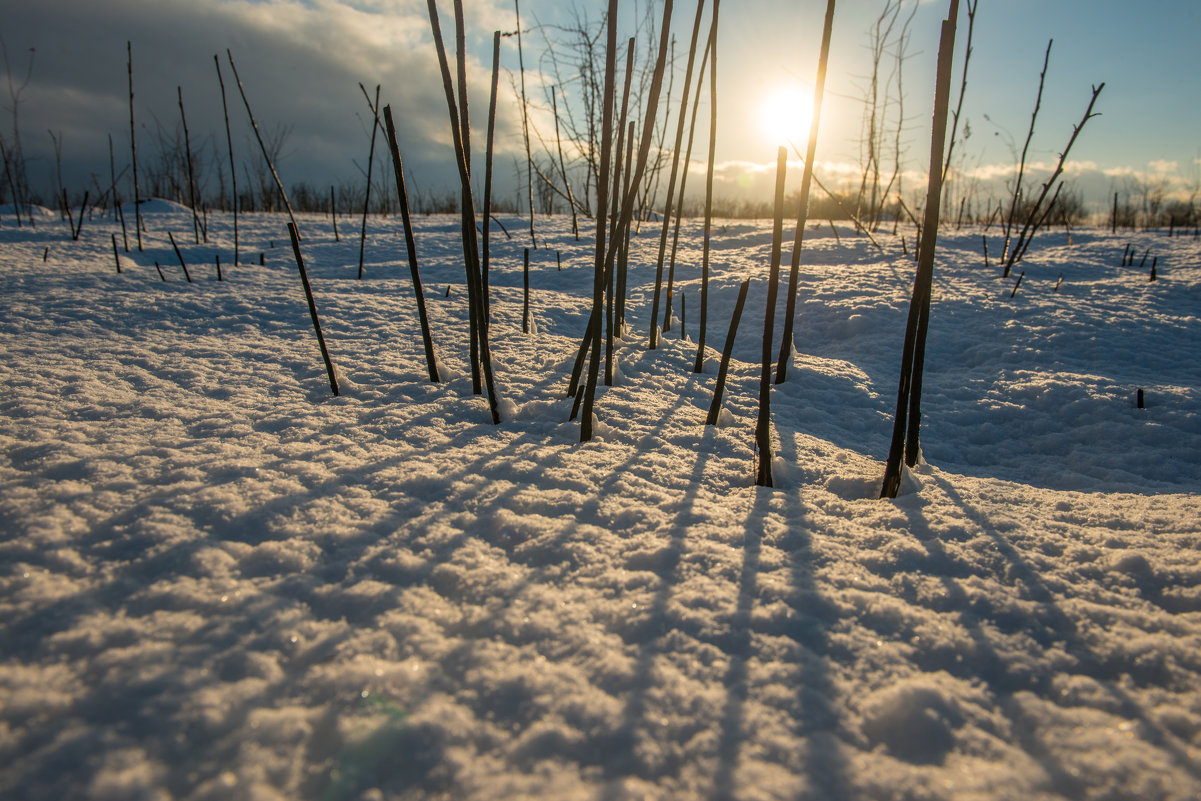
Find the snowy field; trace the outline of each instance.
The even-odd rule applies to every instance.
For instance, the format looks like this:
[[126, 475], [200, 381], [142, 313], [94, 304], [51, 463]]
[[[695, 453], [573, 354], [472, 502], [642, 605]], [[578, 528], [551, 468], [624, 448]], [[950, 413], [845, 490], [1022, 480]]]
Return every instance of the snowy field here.
[[[705, 374], [691, 373], [699, 314], [700, 221], [687, 223], [678, 272], [687, 306], [686, 339], [675, 327], [657, 352], [645, 348], [658, 226], [645, 227], [632, 248], [630, 321], [616, 385], [597, 394], [598, 438], [583, 445], [562, 395], [590, 301], [592, 236], [573, 241], [568, 218], [537, 221], [547, 247], [531, 252], [534, 334], [521, 334], [521, 220], [504, 218], [514, 240], [494, 230], [493, 357], [507, 419], [495, 427], [466, 370], [466, 297], [457, 218], [420, 218], [417, 244], [439, 358], [453, 379], [427, 382], [399, 219], [372, 219], [363, 281], [357, 280], [358, 222], [303, 216], [306, 260], [343, 394], [330, 395], [282, 216], [242, 218], [242, 266], [232, 266], [232, 219], [212, 217], [208, 245], [194, 244], [190, 213], [157, 200], [146, 205], [146, 251], [112, 256], [112, 219], [86, 221], [78, 243], [54, 215], [19, 230], [8, 208], [0, 216], [0, 799], [647, 800], [1199, 799], [1201, 782], [1201, 242], [1160, 232], [1059, 231], [1035, 239], [1019, 290], [983, 264], [979, 228], [940, 237], [923, 407], [924, 460], [895, 501], [878, 501], [913, 268], [897, 237], [882, 235], [883, 250], [826, 222], [806, 236], [791, 379], [772, 391], [777, 489], [755, 488], [752, 441], [771, 223], [721, 220], [715, 227], [708, 344], [721, 348], [739, 281], [754, 278], [734, 356], [722, 427], [704, 426], [719, 354], [711, 350]], [[186, 283], [166, 233], [180, 243], [194, 283]], [[1135, 267], [1119, 266], [1128, 241], [1139, 251]]]

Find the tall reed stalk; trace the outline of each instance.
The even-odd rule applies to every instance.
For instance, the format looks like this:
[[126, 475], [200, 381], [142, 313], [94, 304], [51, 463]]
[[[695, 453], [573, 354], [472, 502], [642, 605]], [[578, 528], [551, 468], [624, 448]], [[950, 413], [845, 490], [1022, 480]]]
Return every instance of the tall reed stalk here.
[[[790, 264], [789, 283], [781, 344], [776, 367], [775, 383], [780, 384], [786, 380], [788, 362], [793, 348], [793, 330], [795, 319], [799, 279], [799, 266], [808, 214], [810, 196], [828, 60], [835, 4], [835, 0], [828, 0], [818, 63], [800, 195], [797, 222]], [[831, 227], [837, 238], [837, 232], [831, 220]]]
[[528, 117], [528, 106], [525, 88], [525, 76], [519, 4], [519, 0], [514, 0], [519, 63], [520, 84], [522, 111], [522, 127], [527, 166], [526, 172], [527, 182], [527, 201], [529, 209], [529, 229], [532, 247], [537, 247], [534, 223], [534, 208], [532, 192], [533, 178], [533, 163], [531, 152]]
[[359, 86], [373, 115], [371, 136], [362, 217], [358, 271], [358, 280], [363, 278], [366, 231], [372, 182], [374, 152], [377, 132], [380, 127], [379, 117], [380, 113], [380, 84], [376, 86], [374, 104], [368, 95], [364, 85], [360, 81]]
[[[698, 75], [697, 84], [692, 104], [687, 145], [684, 156], [684, 166], [676, 201], [677, 210], [682, 209], [693, 145], [700, 94], [703, 84], [703, 76], [716, 35], [716, 25], [711, 23]], [[674, 279], [676, 259], [682, 215], [677, 211], [668, 266], [667, 292], [662, 330], [667, 332], [671, 327]]]
[[333, 396], [338, 396], [340, 392], [335, 369], [328, 351], [319, 318], [314, 298], [305, 267], [300, 248], [299, 234], [295, 224], [289, 221], [288, 228], [289, 234], [311, 317]]
[[[643, 129], [636, 162], [627, 191], [622, 201], [620, 217], [613, 236], [613, 243], [621, 242], [629, 228], [634, 204], [640, 190], [654, 133], [668, 50], [673, 0], [665, 0], [664, 5], [658, 53], [643, 118]], [[589, 439], [592, 433], [591, 416], [595, 390], [596, 373], [599, 369], [599, 355], [595, 350], [589, 366], [588, 388], [585, 394], [584, 419], [581, 426], [581, 440]], [[603, 238], [604, 230], [603, 221], [598, 221], [598, 256], [604, 259], [597, 276], [595, 290], [603, 294], [605, 276], [614, 269], [618, 248], [612, 245], [606, 250]], [[607, 98], [609, 139], [601, 138], [606, 149], [602, 155], [602, 163], [606, 162], [607, 147], [612, 138], [612, 98]], [[594, 309], [596, 324], [595, 348], [599, 349], [600, 324], [602, 312], [597, 304]], [[616, 45], [616, 30], [611, 28], [607, 59], [611, 61]], [[612, 77], [607, 63], [606, 92], [612, 92]], [[610, 14], [616, 13], [616, 1], [610, 0]], [[603, 217], [603, 212], [598, 210], [598, 217]], [[610, 179], [606, 170], [604, 180]], [[599, 304], [602, 299], [598, 297], [594, 300]], [[602, 207], [598, 197], [598, 209]]]
[[236, 68], [231, 51], [227, 48], [227, 56], [257, 141], [260, 146], [263, 157], [285, 206], [290, 220], [297, 229], [299, 237], [299, 231], [291, 204], [261, 135], [252, 111], [241, 80]]
[[384, 106], [384, 113], [388, 142], [393, 163], [398, 197], [404, 230], [407, 253], [413, 285], [428, 373], [430, 381], [436, 383], [440, 382], [440, 377], [436, 362], [418, 263], [413, 228], [411, 220], [402, 162], [390, 106]]
[[[660, 330], [658, 319], [661, 298], [664, 260], [668, 235], [671, 224], [675, 187], [685, 126], [687, 119], [688, 100], [704, 4], [704, 0], [698, 0], [693, 26], [677, 123], [677, 127], [662, 222], [656, 265], [656, 272], [649, 332], [649, 349], [657, 349]], [[678, 207], [675, 214], [679, 214]]]
[[234, 266], [240, 265], [238, 213], [239, 199], [236, 178], [236, 170], [225, 85], [223, 80], [218, 55], [213, 55], [220, 86], [222, 101], [230, 167], [234, 237]]
[[[626, 66], [622, 100], [617, 129], [618, 133], [613, 164], [609, 237], [608, 247], [611, 249], [619, 247], [617, 234], [620, 218], [620, 206], [622, 198], [623, 153], [626, 137], [626, 123], [635, 54], [635, 38], [629, 37], [627, 44]], [[604, 386], [613, 385], [613, 366], [616, 280], [615, 264], [611, 267], [606, 257], [606, 272], [605, 276], [606, 292], [606, 326], [604, 380]]]
[[[1041, 106], [1041, 102], [1053, 39], [1047, 43], [1042, 69], [1040, 73], [1038, 89], [1035, 104], [1020, 158], [1018, 171], [1009, 206], [1009, 210], [1003, 221], [1004, 237], [1001, 260], [1007, 262], [1010, 251], [1010, 237], [1022, 195], [1022, 186], [1027, 155], [1034, 131], [1036, 122]], [[1008, 277], [1009, 271], [1007, 266], [1002, 277]]]
[[698, 373], [703, 371], [706, 338], [712, 217], [713, 185], [715, 165], [715, 155], [717, 120], [717, 90], [716, 86], [718, 49], [717, 44], [717, 30], [720, 0], [714, 0], [712, 25], [713, 31], [710, 47], [710, 125], [707, 166], [704, 223], [698, 342], [693, 372]]
[[593, 414], [600, 363], [601, 333], [605, 284], [606, 219], [609, 199], [610, 163], [613, 129], [613, 113], [615, 82], [615, 56], [617, 44], [617, 0], [609, 0], [606, 33], [606, 57], [603, 92], [601, 156], [600, 169], [597, 185], [597, 203], [593, 295], [592, 309], [589, 327], [590, 349], [587, 378], [585, 382], [581, 415], [580, 441], [585, 442], [592, 439], [594, 427]]
[[484, 189], [481, 238], [482, 256], [482, 280], [485, 316], [490, 322], [490, 240], [494, 137], [499, 73], [500, 42], [501, 31], [494, 31], [492, 73], [486, 137]]
[[755, 436], [757, 459], [756, 486], [773, 487], [772, 464], [770, 401], [772, 353], [774, 346], [774, 319], [778, 292], [782, 242], [784, 189], [787, 165], [787, 149], [782, 146], [778, 148], [774, 203], [773, 236], [770, 254], [768, 289], [765, 310], [759, 394], [759, 405]]
[[[483, 309], [480, 264], [470, 172], [466, 146], [467, 140], [461, 131], [460, 120], [466, 118], [465, 108], [460, 118], [460, 106], [457, 102], [439, 21], [436, 0], [427, 0], [428, 7], [451, 124], [452, 140], [454, 145], [462, 192], [463, 235], [465, 264], [469, 294], [470, 314], [475, 320], [474, 332], [477, 339], [480, 367], [487, 392], [490, 414], [495, 425], [501, 421], [492, 368], [486, 316]], [[461, 76], [465, 73], [465, 50], [460, 46], [458, 53], [458, 68]], [[462, 26], [462, 5], [460, 0], [455, 0], [454, 9], [458, 27]], [[465, 107], [467, 99], [464, 94], [459, 100]]]
[[924, 366], [924, 354], [930, 307], [934, 260], [940, 210], [942, 170], [945, 146], [955, 34], [959, 0], [951, 0], [949, 16], [942, 24], [938, 56], [931, 144], [930, 168], [923, 229], [904, 342], [893, 433], [880, 498], [895, 498], [899, 490], [902, 476], [902, 457], [909, 466], [915, 465], [919, 454], [920, 401]]
[[132, 70], [132, 43], [127, 41], [128, 62], [127, 62], [129, 90], [132, 177], [134, 188], [135, 214], [135, 227], [139, 251], [143, 251], [143, 246], [141, 234], [142, 228], [142, 222], [140, 212], [140, 193], [137, 168], [135, 124], [133, 100], [134, 98]]
[[729, 364], [740, 320], [748, 292], [750, 279], [748, 278], [741, 283], [735, 306], [732, 315], [720, 362], [713, 396], [706, 420], [706, 425], [716, 425], [720, 416], [721, 402], [727, 378]]
[[191, 150], [189, 133], [182, 96], [182, 88], [177, 86], [178, 101], [184, 133], [185, 149], [185, 156], [187, 160], [188, 176], [189, 202], [193, 220], [194, 230], [194, 240], [196, 244], [200, 244], [200, 223], [196, 206], [195, 173]]

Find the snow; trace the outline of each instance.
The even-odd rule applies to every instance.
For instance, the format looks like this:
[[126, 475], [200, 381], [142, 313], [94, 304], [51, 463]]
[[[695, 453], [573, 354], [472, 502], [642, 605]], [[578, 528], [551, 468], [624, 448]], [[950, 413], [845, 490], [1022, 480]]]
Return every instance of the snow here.
[[[753, 445], [770, 222], [720, 221], [713, 230], [708, 342], [722, 345], [740, 280], [752, 280], [718, 426], [704, 426], [720, 353], [710, 350], [705, 374], [692, 374], [699, 309], [700, 220], [686, 223], [677, 273], [689, 309], [686, 339], [675, 323], [656, 352], [646, 350], [657, 238], [647, 227], [632, 245], [628, 333], [618, 347], [620, 379], [597, 395], [597, 437], [582, 445], [563, 390], [588, 315], [592, 245], [560, 218], [537, 220], [548, 247], [531, 252], [533, 334], [521, 335], [521, 241], [493, 235], [493, 351], [504, 422], [495, 427], [466, 366], [466, 299], [457, 218], [421, 217], [416, 239], [438, 357], [448, 380], [428, 383], [399, 220], [371, 220], [365, 280], [357, 281], [357, 241], [334, 242], [328, 218], [303, 216], [304, 255], [343, 395], [331, 396], [284, 226], [277, 214], [241, 218], [243, 266], [232, 265], [232, 219], [210, 214], [209, 243], [196, 245], [189, 211], [157, 200], [144, 205], [146, 251], [112, 255], [113, 219], [89, 219], [78, 242], [48, 213], [31, 229], [0, 215], [0, 758], [0, 797], [18, 799], [1194, 799], [1201, 795], [1201, 249], [1196, 238], [1094, 230], [1039, 234], [1018, 291], [982, 263], [979, 228], [941, 232], [923, 402], [923, 457], [895, 501], [878, 501], [913, 266], [897, 238], [806, 233], [791, 377], [772, 391], [775, 489], [755, 488]], [[1119, 262], [1126, 243], [1158, 255], [1158, 281]], [[180, 244], [195, 283], [185, 283], [166, 232]]]

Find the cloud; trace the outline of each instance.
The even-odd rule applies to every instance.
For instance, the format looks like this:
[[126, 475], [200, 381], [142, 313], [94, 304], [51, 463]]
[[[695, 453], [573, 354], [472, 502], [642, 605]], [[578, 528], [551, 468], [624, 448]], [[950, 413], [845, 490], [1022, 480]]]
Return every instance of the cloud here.
[[[1107, 209], [1115, 190], [1137, 202], [1148, 191], [1160, 192], [1165, 200], [1188, 200], [1195, 192], [1195, 182], [1185, 175], [1176, 162], [1154, 161], [1143, 167], [1122, 166], [1103, 167], [1091, 160], [1069, 161], [1063, 167], [1064, 188], [1080, 194], [1087, 205], [1096, 210]], [[729, 200], [770, 203], [774, 190], [775, 163], [729, 160], [715, 165], [715, 196]], [[1019, 167], [1013, 163], [980, 164], [963, 171], [954, 193], [963, 192], [981, 202], [1009, 197]], [[819, 161], [816, 170], [817, 176], [826, 187], [836, 192], [857, 190], [862, 172], [858, 164], [848, 161]], [[1035, 160], [1026, 164], [1023, 183], [1037, 192], [1055, 169], [1056, 161]], [[928, 176], [923, 170], [907, 169], [900, 174], [900, 183], [906, 198], [924, 195]], [[703, 198], [706, 163], [693, 161], [688, 168], [691, 176], [688, 195], [695, 200]], [[787, 192], [795, 192], [800, 186], [803, 164], [797, 160], [788, 162]], [[822, 194], [822, 190], [814, 186], [814, 193]]]
[[[47, 129], [63, 133], [64, 169], [77, 173], [108, 172], [107, 135], [112, 134], [119, 167], [128, 161], [129, 133], [127, 41], [132, 42], [134, 95], [139, 141], [149, 156], [156, 127], [173, 131], [179, 118], [176, 88], [182, 87], [193, 142], [225, 155], [224, 122], [213, 54], [217, 54], [225, 80], [239, 161], [254, 156], [244, 109], [224, 51], [231, 50], [260, 127], [287, 126], [293, 131], [280, 170], [285, 184], [305, 180], [320, 184], [359, 175], [355, 162], [365, 165], [370, 132], [369, 111], [357, 84], [382, 85], [382, 101], [393, 106], [402, 153], [421, 179], [444, 185], [455, 180], [445, 99], [425, 4], [406, 0], [300, 0], [112, 1], [43, 0], [15, 6], [5, 12], [5, 42], [14, 56], [29, 46], [36, 48], [33, 79], [21, 100], [21, 131], [35, 184], [48, 178], [53, 162]], [[469, 97], [474, 119], [483, 120], [490, 88], [492, 26], [512, 21], [511, 10], [488, 2], [468, 3]], [[497, 148], [502, 153], [520, 145], [519, 104], [503, 103], [497, 113]], [[453, 60], [454, 21], [446, 2], [441, 25]]]

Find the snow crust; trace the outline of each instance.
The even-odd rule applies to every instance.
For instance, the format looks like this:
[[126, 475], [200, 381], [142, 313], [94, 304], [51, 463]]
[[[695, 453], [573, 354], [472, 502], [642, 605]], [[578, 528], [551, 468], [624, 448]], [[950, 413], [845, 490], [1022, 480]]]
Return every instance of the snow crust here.
[[[722, 220], [713, 230], [708, 342], [720, 348], [741, 279], [753, 277], [718, 426], [704, 426], [720, 353], [710, 349], [705, 374], [692, 373], [699, 315], [700, 221], [684, 224], [674, 311], [687, 296], [687, 331], [675, 320], [655, 351], [646, 350], [657, 241], [646, 228], [631, 246], [627, 332], [618, 343], [618, 381], [598, 393], [596, 437], [583, 445], [563, 392], [590, 305], [592, 244], [572, 239], [569, 219], [538, 219], [541, 249], [531, 251], [533, 334], [521, 334], [521, 241], [493, 235], [491, 334], [503, 423], [494, 427], [484, 397], [472, 395], [459, 221], [444, 216], [418, 219], [417, 245], [443, 383], [428, 382], [399, 220], [371, 220], [365, 281], [356, 281], [358, 241], [335, 242], [327, 217], [301, 218], [306, 262], [343, 395], [331, 396], [281, 216], [253, 214], [240, 219], [242, 266], [232, 265], [232, 219], [210, 214], [208, 244], [194, 243], [190, 212], [158, 200], [144, 206], [146, 251], [112, 254], [113, 219], [89, 219], [77, 243], [51, 214], [30, 228], [0, 219], [0, 798], [13, 799], [1165, 799], [1201, 798], [1201, 247], [1193, 237], [1087, 230], [1039, 235], [1017, 294], [980, 256], [980, 228], [941, 232], [923, 399], [923, 457], [895, 501], [877, 500], [888, 442], [913, 265], [887, 233], [879, 251], [861, 237], [806, 234], [790, 379], [772, 390], [775, 489], [755, 487], [753, 441], [771, 223]], [[1127, 241], [1158, 256], [1158, 281], [1119, 262]], [[174, 232], [195, 283], [185, 283], [166, 232]]]

